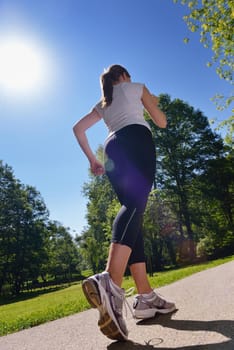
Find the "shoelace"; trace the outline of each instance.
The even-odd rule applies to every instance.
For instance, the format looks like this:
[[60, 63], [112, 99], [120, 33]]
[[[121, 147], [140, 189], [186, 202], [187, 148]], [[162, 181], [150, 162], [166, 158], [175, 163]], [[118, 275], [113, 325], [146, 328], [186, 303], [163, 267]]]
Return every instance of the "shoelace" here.
[[135, 290], [135, 287], [131, 287], [125, 291], [125, 297], [127, 297], [132, 296]]
[[[135, 290], [135, 287], [130, 287], [130, 288], [125, 291], [124, 292], [122, 296], [121, 294], [121, 299], [122, 299], [125, 310], [125, 314], [127, 318], [127, 308], [129, 309], [131, 314], [134, 319], [135, 317], [132, 310], [131, 305], [130, 307], [129, 303], [126, 298], [132, 296]], [[102, 302], [102, 303], [98, 308], [101, 310], [105, 310], [106, 306], [105, 298], [103, 298], [104, 293], [105, 295], [105, 290], [102, 285], [99, 285], [99, 289], [100, 295]]]
[[133, 318], [135, 318], [134, 314], [130, 305], [128, 301], [127, 302], [127, 297], [131, 297], [129, 296], [133, 295], [134, 291], [135, 291], [135, 287], [131, 287], [125, 291], [123, 298], [123, 303], [125, 310], [125, 315], [127, 319], [127, 308], [129, 309], [131, 314]]

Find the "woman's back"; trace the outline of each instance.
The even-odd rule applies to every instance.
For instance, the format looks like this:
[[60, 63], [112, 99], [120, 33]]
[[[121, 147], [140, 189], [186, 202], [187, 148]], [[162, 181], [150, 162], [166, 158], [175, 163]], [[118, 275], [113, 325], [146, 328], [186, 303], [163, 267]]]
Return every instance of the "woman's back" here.
[[113, 86], [113, 98], [112, 103], [108, 106], [103, 108], [101, 105], [101, 102], [97, 104], [95, 108], [98, 112], [103, 118], [111, 134], [117, 131], [126, 126], [133, 124], [138, 124], [143, 125], [149, 128], [149, 124], [145, 121], [143, 113], [143, 106], [141, 100], [144, 85], [139, 83], [126, 82], [122, 82]]

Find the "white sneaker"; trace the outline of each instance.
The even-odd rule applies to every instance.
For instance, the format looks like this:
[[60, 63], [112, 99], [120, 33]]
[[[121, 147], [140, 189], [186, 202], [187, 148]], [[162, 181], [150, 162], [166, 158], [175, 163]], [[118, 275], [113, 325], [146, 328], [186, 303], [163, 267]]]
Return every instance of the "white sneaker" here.
[[146, 296], [148, 297], [141, 295], [137, 295], [134, 300], [133, 304], [134, 314], [135, 318], [141, 319], [145, 319], [155, 317], [156, 313], [160, 313], [164, 314], [172, 312], [177, 308], [173, 302], [169, 302], [164, 299], [153, 291], [151, 293]]
[[82, 285], [83, 291], [88, 301], [93, 308], [97, 308], [100, 315], [99, 319], [98, 324], [102, 333], [111, 339], [123, 341], [127, 340], [128, 335], [128, 331], [125, 322], [123, 318], [122, 313], [123, 302], [125, 298], [125, 293], [123, 289], [119, 288], [118, 289], [114, 286], [112, 281], [108, 272], [104, 272], [99, 274], [94, 275], [83, 281]]

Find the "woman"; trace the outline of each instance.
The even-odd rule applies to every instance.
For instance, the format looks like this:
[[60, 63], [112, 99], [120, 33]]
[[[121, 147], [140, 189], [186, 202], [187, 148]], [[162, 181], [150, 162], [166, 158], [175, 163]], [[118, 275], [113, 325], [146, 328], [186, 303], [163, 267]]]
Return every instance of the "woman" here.
[[[162, 128], [166, 128], [166, 116], [157, 106], [158, 101], [157, 97], [153, 97], [145, 86], [139, 83], [132, 83], [128, 71], [120, 65], [112, 65], [106, 72], [101, 75], [102, 99], [92, 110], [92, 111], [75, 124], [73, 131], [82, 149], [89, 160], [92, 173], [97, 176], [106, 173], [121, 203], [121, 207], [114, 221], [112, 231], [112, 242], [110, 248], [106, 270], [102, 273], [90, 277], [83, 282], [83, 291], [91, 306], [98, 308], [100, 315], [98, 323], [101, 331], [109, 338], [119, 340], [127, 340], [128, 332], [122, 314], [122, 309], [124, 298], [124, 291], [121, 287], [123, 277], [128, 264], [139, 294], [135, 298], [133, 307], [135, 317], [143, 319], [155, 316], [156, 312], [167, 313], [175, 310], [175, 304], [164, 300], [153, 291], [147, 278], [142, 231], [142, 220], [148, 197], [155, 175], [155, 149], [149, 125], [144, 119], [143, 106], [148, 112], [155, 124]], [[110, 131], [104, 147], [105, 161], [104, 165], [97, 160], [90, 147], [85, 133], [87, 129], [91, 127], [102, 118]]]

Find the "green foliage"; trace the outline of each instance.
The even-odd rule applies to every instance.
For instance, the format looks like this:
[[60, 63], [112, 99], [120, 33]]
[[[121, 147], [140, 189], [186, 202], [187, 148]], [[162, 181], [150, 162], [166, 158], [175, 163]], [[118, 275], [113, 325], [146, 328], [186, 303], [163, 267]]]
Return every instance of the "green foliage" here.
[[[193, 32], [198, 31], [200, 32], [200, 39], [204, 46], [212, 49], [214, 53], [211, 64], [219, 60], [219, 65], [217, 72], [220, 76], [220, 77], [231, 81], [234, 67], [233, 54], [233, 37], [234, 33], [233, 30], [234, 26], [233, 5], [232, 0], [205, 0], [201, 1], [193, 0], [181, 0], [181, 3], [188, 6], [190, 13], [184, 17], [189, 29]], [[178, 2], [179, 0], [174, 0], [174, 2]]]
[[44, 274], [48, 274], [56, 279], [61, 278], [61, 277], [65, 280], [71, 280], [73, 274], [80, 274], [79, 261], [79, 257], [77, 247], [74, 242], [72, 237], [67, 229], [57, 222], [49, 222], [48, 228], [49, 236], [49, 240], [47, 245], [48, 261], [44, 269]]
[[45, 258], [45, 249], [43, 245], [46, 235], [45, 223], [48, 217], [48, 213], [44, 203], [39, 193], [35, 188], [29, 186], [25, 186], [15, 179], [11, 168], [1, 162], [0, 165], [0, 253], [0, 293], [4, 284], [10, 284], [12, 287], [12, 291], [15, 295], [19, 293], [24, 283], [29, 279], [35, 279], [39, 273], [41, 265]]
[[197, 202], [193, 201], [192, 206], [199, 220], [195, 221], [196, 226], [199, 233], [198, 236], [199, 241], [198, 246], [198, 254], [201, 256], [207, 256], [213, 258], [217, 256], [224, 256], [234, 251], [234, 229], [233, 216], [234, 206], [233, 202], [234, 190], [234, 158], [232, 152], [219, 159], [211, 160], [208, 164], [206, 172], [197, 178], [193, 185], [200, 197], [199, 206], [197, 206]]
[[217, 128], [218, 132], [221, 128], [222, 129], [225, 131], [225, 136], [224, 141], [233, 151], [234, 149], [234, 115], [232, 116], [231, 116], [226, 120], [222, 121]]
[[0, 162], [0, 293], [6, 294], [11, 293], [15, 295], [19, 294], [24, 288], [32, 286], [39, 285], [39, 277], [45, 283], [48, 278], [62, 278], [66, 280], [70, 280], [73, 274], [79, 275], [79, 259], [77, 247], [70, 234], [68, 229], [66, 229], [59, 224], [50, 222], [48, 218], [48, 211], [40, 194], [34, 187], [24, 185], [18, 180], [14, 176], [12, 169], [8, 166]]
[[164, 197], [164, 193], [162, 191], [158, 191], [154, 190], [150, 194], [145, 213], [144, 226], [144, 236], [145, 250], [147, 261], [147, 266], [149, 273], [161, 269], [166, 265], [176, 265], [176, 257], [175, 250], [176, 252], [177, 229], [178, 224], [176, 218], [171, 209], [170, 203], [168, 203], [168, 199]]
[[[188, 6], [189, 11], [188, 15], [184, 16], [184, 19], [188, 26], [191, 32], [200, 32], [200, 40], [205, 48], [211, 48], [214, 54], [210, 62], [206, 65], [211, 66], [216, 64], [216, 71], [219, 76], [232, 84], [233, 82], [234, 60], [233, 61], [234, 53], [234, 48], [233, 44], [234, 34], [234, 25], [233, 0], [204, 0], [200, 1], [196, 0], [174, 0], [174, 2], [180, 2], [184, 5]], [[225, 97], [225, 104], [228, 105], [233, 101], [233, 95]], [[188, 42], [188, 38], [186, 38], [184, 42]], [[216, 102], [217, 100], [218, 94], [216, 97]]]
[[[151, 125], [156, 144], [157, 164], [157, 174], [156, 181], [157, 187], [163, 194], [171, 211], [175, 216], [177, 224], [174, 230], [174, 240], [173, 247], [177, 246], [179, 262], [187, 259], [192, 260], [196, 258], [196, 242], [203, 237], [204, 231], [208, 235], [209, 230], [213, 230], [213, 235], [218, 237], [222, 230], [224, 238], [231, 229], [232, 224], [223, 219], [231, 210], [230, 206], [233, 184], [233, 177], [231, 172], [229, 176], [231, 164], [226, 155], [227, 149], [220, 137], [211, 130], [208, 120], [199, 110], [197, 111], [187, 104], [178, 99], [172, 101], [168, 95], [160, 95], [160, 107], [167, 114], [168, 125], [166, 129], [160, 129], [156, 127], [146, 113], [146, 118]], [[211, 214], [205, 207], [212, 211], [215, 204], [215, 219], [211, 222], [216, 224], [211, 227], [208, 220]], [[215, 251], [221, 245], [221, 241], [212, 247]], [[208, 192], [204, 192], [210, 188], [213, 196], [209, 197]], [[203, 212], [207, 213], [207, 220], [203, 219], [205, 217]], [[220, 203], [218, 212], [216, 202]], [[224, 163], [226, 164], [228, 170], [225, 170]], [[225, 208], [226, 212], [222, 211], [221, 207]], [[217, 193], [217, 186], [220, 190]]]

